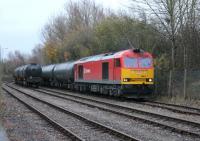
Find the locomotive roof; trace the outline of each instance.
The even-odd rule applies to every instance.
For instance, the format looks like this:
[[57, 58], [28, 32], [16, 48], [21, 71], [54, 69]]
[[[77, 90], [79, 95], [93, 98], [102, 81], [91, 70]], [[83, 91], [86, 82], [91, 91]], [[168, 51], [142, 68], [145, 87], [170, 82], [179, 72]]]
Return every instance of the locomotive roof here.
[[142, 53], [145, 54], [146, 57], [152, 57], [150, 53], [146, 52], [142, 51], [144, 50], [136, 49], [127, 49], [129, 50], [124, 50], [116, 52], [107, 53], [93, 56], [86, 57], [81, 59], [77, 61], [77, 63], [81, 63], [93, 61], [104, 60], [115, 58], [119, 58], [125, 55], [129, 56], [127, 55], [131, 54], [135, 54], [135, 56], [139, 56], [138, 54]]

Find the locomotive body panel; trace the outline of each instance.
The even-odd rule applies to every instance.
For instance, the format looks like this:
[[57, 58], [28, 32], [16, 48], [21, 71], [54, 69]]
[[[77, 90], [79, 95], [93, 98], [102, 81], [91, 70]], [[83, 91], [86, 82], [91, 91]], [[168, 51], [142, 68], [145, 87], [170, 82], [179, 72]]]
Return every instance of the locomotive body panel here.
[[[75, 82], [79, 82], [96, 83], [104, 83], [109, 84], [107, 83], [114, 84], [119, 84], [120, 80], [120, 69], [115, 70], [114, 65], [114, 59], [107, 59], [109, 60], [104, 60], [96, 61], [81, 63], [77, 65], [76, 64], [75, 71]], [[103, 64], [106, 64], [107, 66], [103, 68]], [[104, 72], [108, 73], [105, 75], [103, 75], [103, 71]], [[82, 71], [80, 70], [82, 66]], [[80, 74], [81, 73], [83, 74]]]

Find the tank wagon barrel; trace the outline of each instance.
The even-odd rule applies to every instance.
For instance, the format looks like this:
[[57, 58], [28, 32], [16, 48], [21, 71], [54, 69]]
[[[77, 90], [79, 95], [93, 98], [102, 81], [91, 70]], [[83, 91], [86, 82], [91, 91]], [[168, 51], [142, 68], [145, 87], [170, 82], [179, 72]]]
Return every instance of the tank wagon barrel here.
[[55, 67], [54, 63], [53, 65], [47, 65], [42, 67], [42, 80], [43, 84], [47, 86], [50, 85], [53, 80], [53, 71]]
[[74, 62], [68, 62], [64, 63], [55, 65], [55, 67], [53, 71], [54, 79], [56, 83], [56, 85], [63, 85], [70, 84], [74, 82]]
[[46, 79], [47, 78], [48, 78], [52, 79], [53, 77], [53, 70], [55, 66], [56, 65], [46, 65], [48, 66], [43, 66], [42, 69], [42, 77]]

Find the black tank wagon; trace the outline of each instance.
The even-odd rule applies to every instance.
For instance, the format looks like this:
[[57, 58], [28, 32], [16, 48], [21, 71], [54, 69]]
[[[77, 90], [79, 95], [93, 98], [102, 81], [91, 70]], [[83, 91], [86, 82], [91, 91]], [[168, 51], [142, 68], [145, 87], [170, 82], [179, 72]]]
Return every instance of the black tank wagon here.
[[19, 80], [20, 82], [20, 77], [19, 73], [20, 71], [20, 67], [19, 67], [15, 69], [14, 72], [13, 76], [16, 84], [17, 83], [18, 83]]
[[41, 79], [42, 69], [40, 65], [32, 63], [32, 64], [25, 65], [20, 67], [16, 68], [14, 72], [15, 83], [20, 84], [26, 86], [34, 86], [38, 87], [40, 85]]
[[74, 63], [76, 62], [66, 62], [68, 63], [64, 63], [55, 65], [55, 67], [53, 71], [54, 85], [57, 86], [61, 86], [59, 87], [65, 86], [69, 88], [71, 87], [71, 85], [74, 81]]
[[53, 75], [54, 77], [53, 73], [55, 66], [53, 63], [52, 65], [50, 65], [42, 66], [42, 81], [43, 85], [48, 86], [50, 86], [54, 84], [52, 83], [54, 78]]

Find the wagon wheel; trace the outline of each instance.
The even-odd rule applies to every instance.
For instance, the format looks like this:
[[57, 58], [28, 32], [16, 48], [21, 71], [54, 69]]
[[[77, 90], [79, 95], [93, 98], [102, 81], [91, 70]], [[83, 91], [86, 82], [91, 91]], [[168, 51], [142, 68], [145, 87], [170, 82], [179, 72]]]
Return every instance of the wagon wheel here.
[[27, 86], [27, 82], [25, 81], [23, 81], [23, 86]]

